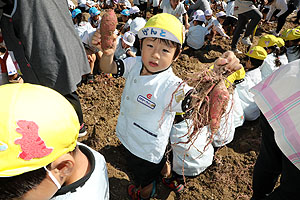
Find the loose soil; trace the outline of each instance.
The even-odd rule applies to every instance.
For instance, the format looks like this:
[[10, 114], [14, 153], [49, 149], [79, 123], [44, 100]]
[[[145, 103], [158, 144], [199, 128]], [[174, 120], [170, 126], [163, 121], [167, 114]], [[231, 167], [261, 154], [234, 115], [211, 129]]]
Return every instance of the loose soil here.
[[[258, 120], [250, 122], [246, 121], [243, 126], [236, 129], [234, 140], [226, 146], [217, 149], [213, 163], [208, 169], [197, 177], [192, 179], [187, 179], [184, 191], [180, 194], [176, 194], [168, 189], [161, 183], [158, 184], [158, 193], [155, 199], [180, 200], [205, 200], [209, 199], [224, 200], [239, 199], [243, 200], [250, 199], [252, 193], [251, 189], [253, 168], [259, 152], [261, 133]], [[127, 192], [127, 186], [133, 182], [132, 177], [126, 165], [126, 157], [124, 150], [115, 134], [115, 128], [119, 112], [119, 108], [122, 91], [124, 87], [124, 78], [117, 79], [100, 74], [96, 76], [96, 80], [94, 84], [83, 85], [78, 88], [85, 120], [87, 126], [88, 134], [79, 140], [100, 152], [106, 159], [108, 171], [110, 190], [110, 200], [122, 200], [129, 199]], [[189, 73], [198, 71], [207, 66], [212, 64], [223, 52], [230, 49], [231, 40], [225, 40], [217, 36], [216, 44], [208, 46], [204, 46], [201, 50], [193, 51], [186, 47], [179, 58], [173, 65], [173, 69], [176, 75], [183, 78]], [[275, 24], [267, 24], [259, 27], [253, 43], [256, 44], [259, 37], [263, 34], [269, 33], [269, 31], [275, 27]], [[288, 18], [284, 28], [289, 28], [297, 26], [291, 22], [295, 18]], [[246, 48], [239, 43], [238, 48], [246, 53]], [[238, 56], [242, 62], [243, 56]]]

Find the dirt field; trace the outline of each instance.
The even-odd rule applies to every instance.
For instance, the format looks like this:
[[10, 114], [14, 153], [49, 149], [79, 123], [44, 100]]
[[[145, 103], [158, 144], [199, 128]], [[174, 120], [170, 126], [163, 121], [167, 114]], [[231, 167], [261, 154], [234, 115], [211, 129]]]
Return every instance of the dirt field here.
[[[161, 183], [158, 184], [158, 193], [155, 199], [182, 200], [187, 200], [191, 199], [204, 200], [209, 199], [224, 200], [249, 199], [252, 193], [251, 189], [252, 175], [253, 168], [259, 151], [261, 131], [259, 127], [258, 120], [250, 122], [246, 122], [242, 127], [237, 128], [233, 142], [217, 150], [213, 164], [203, 173], [196, 178], [187, 180], [184, 191], [180, 194], [176, 194], [168, 189]], [[103, 75], [97, 75], [95, 84], [82, 85], [78, 90], [81, 100], [86, 124], [88, 128], [88, 135], [79, 140], [95, 149], [104, 155], [107, 163], [110, 188], [110, 199], [115, 200], [129, 199], [127, 193], [127, 188], [128, 184], [132, 183], [132, 176], [128, 171], [123, 148], [115, 134], [115, 128], [119, 111], [119, 106], [124, 83], [123, 79], [108, 78]], [[210, 64], [224, 52], [230, 49], [230, 40], [223, 40], [217, 37], [216, 45], [205, 47], [201, 50], [192, 52], [187, 48], [185, 48], [179, 59], [173, 66], [174, 71], [178, 76], [183, 78], [186, 74], [198, 70], [202, 67]], [[261, 34], [268, 32], [276, 26], [272, 24], [257, 31], [258, 36], [254, 37], [254, 45]], [[290, 22], [290, 17], [284, 28], [296, 26]], [[246, 51], [241, 44], [238, 45], [240, 50]]]

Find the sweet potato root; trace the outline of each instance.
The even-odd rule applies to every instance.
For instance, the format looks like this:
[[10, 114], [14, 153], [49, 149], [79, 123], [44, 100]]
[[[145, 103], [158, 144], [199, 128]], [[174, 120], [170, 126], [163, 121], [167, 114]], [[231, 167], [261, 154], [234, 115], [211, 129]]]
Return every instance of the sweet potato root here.
[[220, 121], [223, 114], [225, 113], [226, 109], [229, 99], [229, 93], [225, 85], [225, 84], [224, 80], [221, 80], [213, 89], [210, 94], [210, 107], [209, 111], [210, 121], [210, 126], [212, 133], [215, 133], [220, 127]]
[[103, 50], [105, 50], [113, 47], [114, 37], [113, 39], [113, 34], [116, 28], [117, 24], [118, 23], [117, 18], [113, 10], [111, 9], [109, 9], [103, 16], [101, 20], [100, 30], [101, 38], [101, 46]]

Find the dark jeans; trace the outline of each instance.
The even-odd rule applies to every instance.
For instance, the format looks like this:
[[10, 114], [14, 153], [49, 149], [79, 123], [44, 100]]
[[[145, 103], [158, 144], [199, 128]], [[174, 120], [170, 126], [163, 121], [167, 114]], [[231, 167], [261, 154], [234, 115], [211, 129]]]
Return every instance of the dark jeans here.
[[[284, 155], [275, 142], [274, 133], [272, 128], [267, 121], [263, 114], [262, 116], [261, 114], [260, 123], [262, 131], [262, 140], [260, 149], [260, 153], [258, 157], [254, 168], [253, 177], [253, 195], [252, 200], [262, 200], [260, 199], [269, 200], [299, 200], [300, 182], [300, 170]], [[281, 175], [280, 181], [280, 185], [273, 192], [273, 190], [278, 179], [279, 175]]]
[[[245, 32], [244, 37], [246, 37], [250, 36], [253, 32], [256, 26], [262, 18], [262, 14], [259, 10], [255, 9], [238, 15], [237, 27], [236, 28], [234, 32], [234, 33], [231, 45], [232, 49], [236, 48], [237, 46], [238, 41], [242, 32], [246, 25], [247, 25], [246, 31]], [[249, 21], [250, 19], [250, 23]]]
[[80, 124], [81, 126], [83, 122], [83, 115], [80, 102], [78, 95], [76, 91], [72, 92], [74, 93], [64, 95], [65, 98], [71, 103], [75, 110], [77, 114]]
[[284, 13], [278, 17], [278, 22], [276, 30], [276, 34], [277, 32], [278, 34], [284, 25], [286, 21], [286, 19], [296, 8], [293, 4], [289, 4], [288, 6], [288, 10]]

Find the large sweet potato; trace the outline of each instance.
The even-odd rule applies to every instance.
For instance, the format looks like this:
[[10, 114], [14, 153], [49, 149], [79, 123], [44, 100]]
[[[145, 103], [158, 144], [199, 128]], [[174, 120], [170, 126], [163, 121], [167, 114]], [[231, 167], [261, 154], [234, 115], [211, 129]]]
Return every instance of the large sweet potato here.
[[117, 24], [118, 23], [117, 18], [113, 10], [111, 9], [109, 9], [102, 17], [100, 27], [101, 40], [101, 44], [102, 50], [105, 50], [113, 47], [113, 45], [114, 39], [113, 34], [116, 28]]
[[225, 83], [222, 79], [213, 89], [210, 94], [210, 107], [209, 111], [210, 121], [210, 126], [212, 133], [216, 133], [217, 131], [220, 127], [220, 121], [223, 114], [225, 113], [226, 109], [229, 99], [229, 93], [225, 85]]

